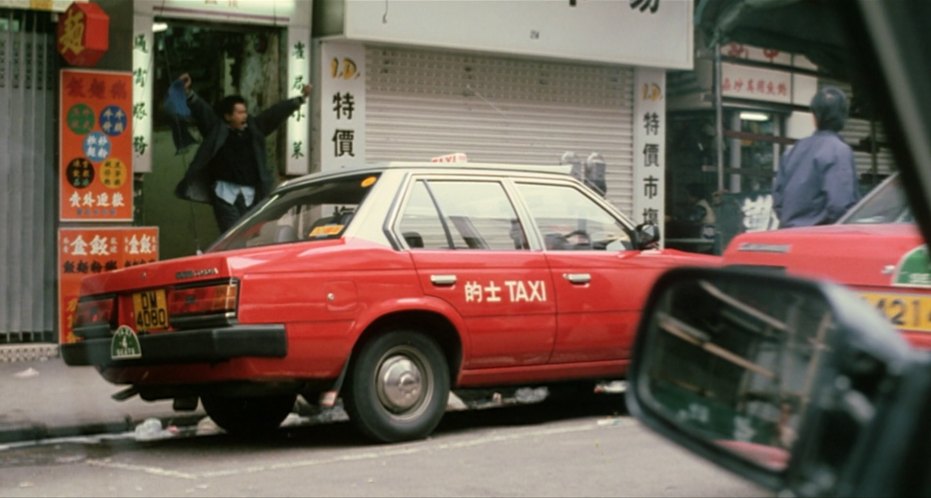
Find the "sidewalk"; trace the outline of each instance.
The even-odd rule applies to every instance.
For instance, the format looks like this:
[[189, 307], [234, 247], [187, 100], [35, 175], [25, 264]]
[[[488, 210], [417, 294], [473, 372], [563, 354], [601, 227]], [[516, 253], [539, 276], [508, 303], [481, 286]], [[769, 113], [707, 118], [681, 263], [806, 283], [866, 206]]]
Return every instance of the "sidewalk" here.
[[[57, 345], [49, 345], [45, 347], [0, 345], [0, 444], [76, 436], [85, 436], [133, 432], [147, 420], [156, 419], [162, 423], [153, 430], [192, 429], [200, 430], [206, 414], [200, 405], [194, 412], [175, 412], [171, 400], [147, 402], [136, 396], [121, 402], [112, 399], [111, 395], [125, 387], [112, 385], [103, 379], [93, 367], [68, 367], [58, 355]], [[539, 402], [548, 396], [547, 388], [511, 388], [500, 391], [482, 390], [459, 392], [464, 398], [451, 394], [447, 410], [453, 411], [484, 408], [513, 404]], [[305, 414], [299, 401], [293, 423], [324, 423], [347, 419], [341, 406], [321, 412], [311, 409]], [[623, 381], [599, 385], [595, 392], [621, 392]], [[203, 427], [207, 430], [217, 430], [210, 420]]]
[[150, 418], [160, 419], [163, 427], [196, 425], [205, 415], [202, 407], [193, 412], [174, 412], [171, 399], [148, 403], [137, 396], [122, 402], [112, 400], [111, 395], [123, 388], [106, 382], [93, 367], [68, 367], [58, 355], [57, 348], [49, 348], [44, 354], [38, 355], [33, 351], [17, 350], [15, 346], [2, 346], [5, 360], [0, 363], [0, 443], [19, 442], [61, 437], [134, 431], [135, 427]]

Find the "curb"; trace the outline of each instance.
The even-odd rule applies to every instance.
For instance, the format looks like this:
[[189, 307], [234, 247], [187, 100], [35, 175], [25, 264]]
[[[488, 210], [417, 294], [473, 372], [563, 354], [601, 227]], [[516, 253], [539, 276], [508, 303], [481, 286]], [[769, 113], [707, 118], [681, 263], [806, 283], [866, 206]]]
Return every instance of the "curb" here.
[[0, 363], [8, 363], [26, 361], [42, 361], [59, 357], [59, 345], [51, 343], [36, 343], [32, 344], [16, 344], [0, 345]]
[[[0, 428], [0, 443], [20, 443], [33, 442], [37, 443], [49, 439], [86, 436], [97, 436], [107, 434], [117, 434], [131, 432], [144, 421], [127, 416], [121, 421], [85, 423], [69, 426], [49, 427], [41, 423], [26, 423], [15, 425], [10, 425]], [[205, 415], [201, 413], [199, 414], [174, 416], [152, 417], [160, 420], [163, 427], [174, 426], [178, 428], [196, 426]]]

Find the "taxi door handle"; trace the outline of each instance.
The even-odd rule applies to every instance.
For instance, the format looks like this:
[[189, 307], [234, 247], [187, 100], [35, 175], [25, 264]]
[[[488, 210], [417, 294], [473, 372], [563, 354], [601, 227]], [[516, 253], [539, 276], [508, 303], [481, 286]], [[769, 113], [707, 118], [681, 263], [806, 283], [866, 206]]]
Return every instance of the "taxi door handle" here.
[[588, 284], [591, 280], [591, 275], [587, 273], [566, 273], [562, 276], [571, 283], [574, 284]]
[[436, 274], [430, 276], [431, 283], [436, 286], [451, 286], [455, 284], [457, 280], [456, 275], [446, 274]]

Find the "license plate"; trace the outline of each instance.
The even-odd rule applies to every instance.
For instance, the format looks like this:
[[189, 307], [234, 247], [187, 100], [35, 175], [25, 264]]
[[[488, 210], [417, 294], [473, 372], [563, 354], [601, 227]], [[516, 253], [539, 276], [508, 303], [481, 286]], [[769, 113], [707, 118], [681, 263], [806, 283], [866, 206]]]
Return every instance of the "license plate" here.
[[931, 296], [908, 294], [886, 293], [861, 293], [862, 297], [882, 313], [897, 329], [931, 332]]
[[137, 331], [145, 331], [163, 329], [168, 328], [168, 318], [166, 294], [163, 289], [159, 289], [135, 293], [133, 295], [133, 301], [134, 319]]

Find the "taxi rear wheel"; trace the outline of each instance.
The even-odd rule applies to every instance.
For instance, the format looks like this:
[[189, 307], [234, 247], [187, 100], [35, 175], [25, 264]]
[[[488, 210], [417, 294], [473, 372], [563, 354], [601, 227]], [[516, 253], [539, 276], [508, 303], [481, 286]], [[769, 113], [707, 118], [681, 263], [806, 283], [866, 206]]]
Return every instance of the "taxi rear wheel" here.
[[275, 430], [293, 409], [296, 398], [296, 394], [284, 394], [286, 395], [242, 397], [203, 396], [201, 400], [205, 410], [212, 420], [220, 427], [230, 434], [241, 435], [259, 433], [267, 433]]
[[346, 410], [356, 427], [367, 436], [379, 442], [394, 442], [418, 439], [428, 436], [437, 426], [445, 411], [448, 400], [450, 384], [447, 362], [440, 348], [434, 340], [422, 334], [409, 331], [393, 331], [378, 337], [363, 346], [351, 365], [346, 394], [343, 399]]

